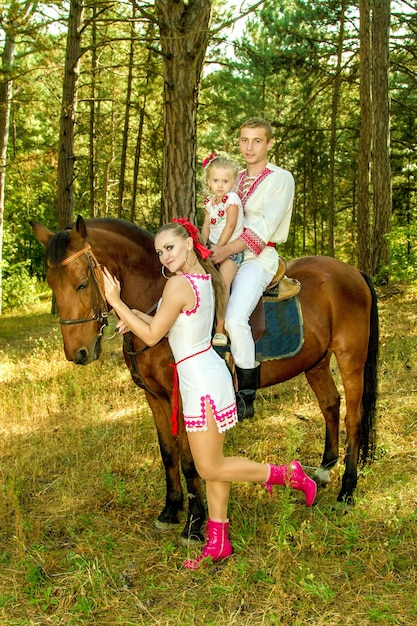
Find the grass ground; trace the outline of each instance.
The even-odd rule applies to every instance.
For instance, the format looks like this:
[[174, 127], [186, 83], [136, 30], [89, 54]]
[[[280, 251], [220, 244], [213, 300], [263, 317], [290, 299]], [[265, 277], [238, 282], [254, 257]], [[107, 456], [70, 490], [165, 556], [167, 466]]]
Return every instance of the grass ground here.
[[[105, 343], [102, 359], [86, 367], [78, 367], [65, 361], [58, 325], [48, 312], [49, 304], [0, 317], [0, 431], [0, 624], [9, 626], [60, 625], [80, 624], [118, 626], [144, 625], [181, 626], [282, 625], [291, 626], [362, 626], [374, 624], [416, 625], [417, 621], [417, 548], [417, 365], [417, 287], [398, 285], [379, 292], [381, 334], [377, 453], [374, 463], [361, 470], [354, 508], [335, 506], [343, 467], [334, 471], [332, 485], [319, 491], [316, 506], [307, 510], [298, 493], [275, 488], [273, 499], [260, 487], [247, 484], [233, 485], [230, 505], [231, 535], [236, 554], [225, 562], [192, 574], [181, 566], [184, 559], [198, 549], [181, 547], [179, 529], [160, 534], [153, 525], [164, 503], [164, 476], [152, 417], [141, 391], [133, 385], [121, 357], [120, 338]], [[311, 472], [319, 464], [323, 448], [324, 422], [312, 394], [302, 377], [258, 393], [256, 419], [240, 424], [226, 436], [228, 452], [266, 461], [285, 461], [297, 455]]]

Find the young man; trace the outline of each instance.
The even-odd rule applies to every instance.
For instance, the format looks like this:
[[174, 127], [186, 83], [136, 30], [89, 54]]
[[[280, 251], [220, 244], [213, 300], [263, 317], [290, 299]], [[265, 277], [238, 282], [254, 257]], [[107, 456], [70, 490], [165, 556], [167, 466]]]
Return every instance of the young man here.
[[261, 118], [252, 118], [241, 124], [239, 136], [239, 147], [247, 167], [239, 175], [237, 191], [244, 207], [244, 232], [236, 239], [222, 246], [212, 246], [212, 259], [217, 265], [232, 254], [244, 251], [244, 260], [235, 277], [226, 313], [226, 322], [225, 326], [231, 340], [231, 351], [235, 362], [238, 385], [237, 401], [238, 405], [238, 416], [240, 420], [254, 415], [253, 401], [260, 384], [260, 364], [255, 361], [255, 346], [249, 324], [249, 319], [261, 296], [277, 271], [279, 257], [274, 245], [287, 241], [291, 220], [294, 192], [294, 179], [290, 172], [268, 162], [268, 153], [273, 144], [272, 128], [268, 121]]

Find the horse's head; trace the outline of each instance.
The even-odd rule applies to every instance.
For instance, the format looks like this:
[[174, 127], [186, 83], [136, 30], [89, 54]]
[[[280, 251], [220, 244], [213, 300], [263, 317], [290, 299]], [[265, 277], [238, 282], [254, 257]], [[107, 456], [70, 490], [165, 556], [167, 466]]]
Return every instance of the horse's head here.
[[59, 314], [66, 358], [78, 364], [88, 364], [99, 357], [101, 350], [100, 342], [102, 325], [107, 323], [107, 306], [100, 283], [100, 270], [87, 240], [86, 226], [83, 217], [79, 216], [72, 228], [55, 234], [37, 222], [31, 221], [30, 224], [37, 240], [46, 247], [47, 273], [47, 281], [54, 294]]

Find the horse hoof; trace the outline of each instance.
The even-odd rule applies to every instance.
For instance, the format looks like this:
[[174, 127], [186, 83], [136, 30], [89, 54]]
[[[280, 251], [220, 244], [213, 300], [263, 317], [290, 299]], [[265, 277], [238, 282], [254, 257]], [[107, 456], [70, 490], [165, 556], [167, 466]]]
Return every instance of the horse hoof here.
[[193, 546], [197, 546], [201, 544], [204, 540], [203, 534], [194, 532], [192, 535], [181, 535], [180, 542], [180, 544], [184, 547]]
[[314, 473], [312, 477], [315, 482], [320, 486], [322, 487], [326, 486], [331, 482], [329, 470], [324, 468], [319, 467]]
[[345, 494], [339, 493], [338, 497], [337, 498], [337, 503], [341, 506], [345, 506], [348, 511], [351, 508], [355, 505], [355, 500], [353, 494]]
[[165, 531], [174, 529], [178, 527], [179, 522], [173, 523], [167, 522], [163, 522], [159, 520], [156, 520], [155, 525], [156, 530]]

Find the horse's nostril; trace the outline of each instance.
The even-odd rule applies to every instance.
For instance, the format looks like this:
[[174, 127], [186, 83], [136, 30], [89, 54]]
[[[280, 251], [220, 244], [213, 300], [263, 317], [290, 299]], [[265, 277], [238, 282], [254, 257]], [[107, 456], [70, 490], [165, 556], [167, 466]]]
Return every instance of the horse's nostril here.
[[88, 351], [85, 349], [80, 349], [77, 354], [76, 360], [75, 363], [83, 365], [87, 363], [88, 357]]

